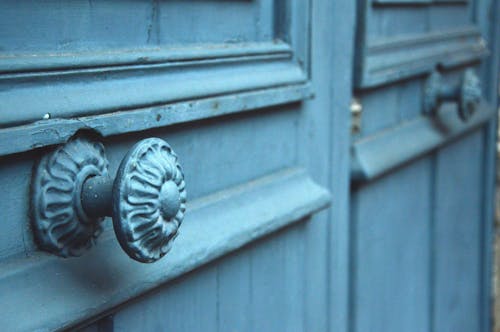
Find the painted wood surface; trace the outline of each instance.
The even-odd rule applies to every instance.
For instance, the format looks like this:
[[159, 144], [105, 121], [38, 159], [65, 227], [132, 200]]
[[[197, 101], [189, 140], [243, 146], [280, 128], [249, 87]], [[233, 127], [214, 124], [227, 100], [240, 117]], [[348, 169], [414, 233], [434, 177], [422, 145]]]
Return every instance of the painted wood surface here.
[[[492, 289], [491, 276], [493, 272], [493, 249], [494, 223], [490, 220], [494, 214], [494, 206], [496, 175], [497, 121], [491, 121], [488, 125], [483, 136], [485, 153], [484, 157], [485, 169], [482, 181], [485, 188], [482, 197], [483, 204], [482, 219], [484, 226], [481, 234], [483, 255], [482, 256], [483, 272], [481, 280], [484, 286], [481, 291], [481, 307], [488, 308], [481, 311], [481, 330], [486, 331], [491, 328], [493, 321], [492, 314], [490, 309], [492, 305]], [[484, 80], [485, 94], [486, 98], [494, 105], [499, 103], [498, 97], [499, 79], [497, 74], [500, 69], [500, 25], [496, 23], [500, 18], [500, 2], [493, 0], [478, 0], [477, 5], [477, 23], [485, 37], [487, 42], [491, 45], [492, 55], [481, 65], [481, 73]], [[487, 17], [489, 19], [480, 19]]]
[[[190, 274], [148, 296], [144, 300], [130, 304], [113, 317], [115, 331], [128, 330], [156, 331], [160, 330], [191, 331], [195, 330], [214, 331], [304, 331], [304, 319], [303, 284], [299, 273], [304, 263], [304, 224], [286, 229], [283, 233], [269, 237], [233, 254], [221, 261]], [[136, 319], [138, 311], [144, 312], [140, 319]], [[185, 317], [182, 321], [177, 317]]]
[[[169, 1], [165, 2], [153, 1], [134, 3], [126, 3], [114, 1], [94, 3], [81, 0], [73, 1], [70, 6], [63, 0], [49, 0], [42, 4], [36, 1], [26, 1], [21, 4], [11, 1], [4, 1], [1, 6], [2, 24], [2, 48], [7, 51], [20, 53], [49, 51], [53, 52], [97, 48], [137, 47], [154, 45], [183, 44], [210, 42], [251, 41], [273, 40], [274, 35], [273, 25], [275, 9], [280, 10], [285, 6], [274, 6], [266, 1]], [[25, 38], [31, 34], [33, 38], [33, 43], [24, 43]], [[17, 29], [13, 22], [19, 23]]]
[[[155, 1], [127, 5], [112, 1], [94, 6], [85, 1], [75, 1], [69, 5], [61, 1], [48, 1], [42, 6], [27, 2], [15, 5], [11, 2], [2, 3], [2, 40], [0, 56], [0, 95], [3, 101], [0, 111], [1, 126], [6, 127], [27, 124], [37, 121], [115, 112], [119, 110], [138, 108], [209, 97], [305, 83], [308, 71], [307, 30], [309, 6], [307, 2], [278, 1], [275, 6], [267, 1], [193, 2], [171, 1], [163, 2]], [[23, 34], [28, 34], [36, 43], [23, 43]], [[13, 29], [12, 16], [22, 29]], [[103, 19], [113, 11], [114, 21]], [[214, 25], [213, 16], [225, 23]], [[60, 14], [52, 20], [53, 12]], [[133, 18], [126, 18], [134, 12]], [[267, 95], [272, 100], [273, 93]]]
[[[269, 176], [256, 181], [192, 201], [181, 233], [176, 241], [176, 245], [166, 258], [154, 264], [146, 265], [133, 261], [122, 252], [110, 231], [103, 235], [100, 245], [86, 255], [78, 258], [65, 260], [58, 257], [38, 253], [31, 256], [15, 259], [1, 266], [0, 277], [0, 303], [20, 301], [19, 305], [5, 307], [1, 315], [5, 327], [10, 330], [56, 329], [71, 326], [76, 322], [91, 318], [119, 304], [241, 247], [255, 240], [296, 222], [304, 222], [308, 216], [326, 207], [330, 200], [328, 192], [314, 183], [303, 170], [292, 169]], [[24, 310], [17, 310], [27, 296], [33, 300], [23, 306]], [[260, 278], [261, 272], [257, 272], [256, 278]], [[44, 300], [51, 296], [51, 301]]]
[[356, 60], [355, 83], [357, 88], [368, 88], [385, 85], [412, 77], [416, 77], [431, 71], [437, 66], [451, 68], [466, 64], [477, 62], [488, 54], [487, 44], [478, 27], [474, 26], [473, 11], [474, 7], [472, 2], [466, 1], [391, 1], [374, 1], [365, 0], [359, 1], [357, 35], [358, 46]]
[[43, 120], [30, 124], [10, 127], [0, 129], [0, 156], [27, 151], [51, 145], [64, 143], [76, 133], [81, 130], [92, 130], [103, 136], [109, 136], [137, 132], [154, 128], [160, 128], [171, 125], [218, 117], [234, 113], [257, 112], [265, 108], [290, 103], [298, 102], [311, 97], [313, 93], [309, 84], [300, 84], [278, 88], [259, 90], [246, 93], [238, 93], [232, 95], [198, 99], [194, 101], [174, 103], [166, 105], [146, 107], [134, 110], [120, 111], [92, 116], [88, 116], [65, 119]]
[[428, 117], [419, 117], [411, 121], [407, 121], [400, 125], [375, 135], [356, 141], [353, 145], [351, 153], [352, 158], [351, 165], [351, 181], [360, 182], [372, 180], [381, 175], [429, 153], [482, 126], [494, 117], [494, 112], [489, 105], [483, 104], [478, 111], [469, 121], [465, 122], [460, 119], [457, 113], [456, 107], [441, 111], [436, 118], [432, 119]]
[[[367, 67], [357, 69], [358, 84], [355, 90], [356, 97], [363, 107], [360, 132], [354, 135], [352, 173], [351, 219], [355, 226], [351, 268], [355, 282], [350, 288], [353, 299], [351, 306], [351, 330], [416, 331], [491, 331], [491, 278], [492, 186], [494, 182], [493, 160], [496, 122], [497, 92], [492, 92], [491, 87], [497, 88], [498, 74], [490, 74], [498, 68], [498, 41], [491, 40], [498, 35], [498, 27], [491, 15], [498, 4], [490, 1], [435, 3], [431, 1], [381, 1], [371, 6], [361, 0], [359, 9], [358, 34], [358, 54], [381, 71], [376, 81], [376, 70], [363, 72]], [[427, 72], [438, 69], [444, 72], [449, 82], [455, 82], [464, 70], [471, 66], [481, 74], [484, 102], [492, 111], [477, 124], [456, 122], [457, 128], [448, 121], [456, 118], [456, 109], [451, 105], [442, 105], [438, 117], [451, 117], [430, 126], [431, 120], [423, 112], [424, 78]], [[459, 31], [468, 31], [476, 36], [476, 46], [463, 44], [444, 59], [439, 59], [439, 47], [448, 43], [447, 50], [453, 49], [451, 35]], [[487, 46], [491, 55], [480, 64], [472, 58], [457, 61], [462, 51], [473, 52], [480, 47]], [[387, 53], [378, 60], [372, 55]], [[434, 37], [440, 46], [431, 44]]]
[[[0, 100], [0, 179], [7, 190], [0, 201], [0, 307], [4, 329], [14, 330], [153, 331], [488, 331], [489, 318], [489, 255], [495, 118], [479, 111], [480, 121], [462, 124], [453, 121], [452, 131], [437, 137], [421, 108], [425, 75], [438, 66], [448, 81], [456, 81], [464, 69], [473, 66], [482, 76], [485, 100], [490, 108], [496, 105], [497, 82], [500, 25], [489, 17], [500, 13], [498, 1], [309, 0], [303, 1], [275, 0], [100, 2], [50, 0], [44, 3], [4, 1], [1, 5]], [[60, 260], [37, 250], [29, 226], [29, 188], [33, 165], [39, 156], [82, 129], [98, 131], [106, 148], [113, 174], [125, 152], [139, 139], [154, 136], [167, 140], [179, 155], [185, 170], [190, 208], [173, 251], [157, 264], [146, 266], [130, 261], [112, 238], [108, 221], [102, 239], [92, 251], [75, 260]], [[351, 148], [362, 152], [366, 180], [351, 187]], [[353, 94], [363, 105], [360, 133], [350, 136], [349, 104]], [[452, 116], [453, 108], [445, 104], [441, 113]]]
[[[351, 91], [348, 82], [351, 76], [351, 49], [346, 47], [346, 40], [352, 40], [353, 32], [349, 25], [341, 26], [335, 35], [329, 32], [328, 23], [332, 16], [339, 20], [354, 19], [354, 2], [315, 2], [313, 9], [312, 41], [311, 54], [312, 59], [311, 66], [315, 97], [303, 104], [297, 123], [298, 130], [297, 159], [299, 164], [312, 171], [311, 176], [320, 183], [326, 183], [336, 194], [333, 212], [316, 214], [310, 222], [297, 225], [216, 262], [219, 268], [217, 299], [219, 331], [235, 330], [248, 331], [262, 330], [289, 331], [310, 331], [345, 330], [347, 326], [348, 299], [346, 286], [349, 281], [349, 273], [346, 269], [349, 239], [348, 200], [348, 128], [349, 114], [345, 112], [333, 112], [332, 109], [346, 109], [349, 104]], [[95, 324], [99, 326], [108, 326], [109, 320], [117, 322], [118, 330], [133, 326], [133, 317], [141, 312], [141, 304], [166, 303], [165, 292], [157, 297], [153, 294], [125, 308], [125, 314], [119, 313]], [[182, 289], [200, 289], [200, 284], [205, 285], [207, 297], [213, 297], [212, 283], [195, 278], [181, 278], [187, 284]], [[159, 311], [153, 310], [157, 314], [147, 315], [150, 324], [145, 324], [142, 328], [153, 329], [157, 327], [178, 327], [175, 322], [162, 322]], [[207, 301], [195, 299], [191, 305], [196, 307], [195, 312], [211, 312], [201, 308]], [[318, 148], [326, 140], [333, 145], [332, 151]], [[343, 80], [332, 80], [334, 75], [340, 75]], [[331, 238], [324, 236], [330, 232], [336, 236]], [[325, 66], [334, 68], [330, 71], [324, 70]], [[284, 130], [279, 130], [276, 135], [281, 135]], [[179, 317], [189, 317], [181, 312]], [[214, 326], [207, 323], [208, 330]], [[336, 159], [344, 161], [332, 163]], [[346, 36], [344, 40], [338, 35]], [[334, 45], [333, 49], [326, 45]]]
[[354, 225], [352, 263], [353, 282], [352, 287], [352, 331], [428, 331], [430, 326], [429, 299], [431, 292], [429, 281], [430, 266], [429, 261], [431, 253], [429, 227], [430, 223], [429, 216], [432, 202], [429, 198], [432, 182], [429, 176], [432, 169], [429, 159], [423, 159], [401, 170], [391, 174], [354, 193], [351, 212]]
[[[482, 133], [477, 132], [472, 135], [444, 149], [437, 154], [436, 159], [434, 204], [433, 219], [433, 272], [433, 327], [435, 331], [479, 331], [481, 326], [481, 310], [489, 310], [480, 304], [481, 294], [481, 278], [484, 268], [481, 257], [484, 255], [481, 243], [481, 231], [484, 226], [481, 224], [482, 190], [476, 189], [482, 187], [481, 181], [483, 165], [481, 157], [484, 153]], [[476, 160], [476, 163], [462, 162], [466, 159]]]
[[489, 310], [489, 304], [482, 303], [484, 288], [489, 286], [482, 279], [489, 269], [485, 264], [489, 250], [484, 248], [483, 200], [484, 138], [484, 128], [456, 141], [452, 145], [395, 170], [370, 183], [356, 188], [353, 193], [352, 219], [355, 223], [353, 272], [356, 280], [353, 286], [353, 329], [361, 331], [374, 326], [386, 331], [422, 331], [477, 331], [488, 330], [488, 319], [484, 312]]
[[[349, 182], [350, 114], [344, 110], [349, 109], [352, 95], [353, 69], [356, 3], [352, 1], [313, 1], [312, 33], [311, 60], [312, 80], [316, 90], [316, 98], [306, 104], [307, 109], [303, 114], [305, 118], [301, 126], [301, 137], [306, 144], [302, 145], [300, 157], [307, 169], [311, 169], [320, 183], [327, 183], [332, 195], [332, 206], [322, 218], [321, 223], [310, 223], [308, 229], [306, 260], [305, 270], [307, 274], [305, 285], [306, 324], [304, 330], [321, 331], [348, 331], [350, 315], [349, 308], [350, 299], [349, 286], [352, 277], [349, 269], [350, 259], [351, 223], [349, 217]], [[326, 262], [322, 263], [320, 252], [326, 252]], [[345, 24], [334, 24], [336, 33], [332, 33], [332, 22], [344, 22]], [[328, 147], [326, 151], [317, 148], [325, 143]], [[330, 82], [325, 85], [320, 82]]]

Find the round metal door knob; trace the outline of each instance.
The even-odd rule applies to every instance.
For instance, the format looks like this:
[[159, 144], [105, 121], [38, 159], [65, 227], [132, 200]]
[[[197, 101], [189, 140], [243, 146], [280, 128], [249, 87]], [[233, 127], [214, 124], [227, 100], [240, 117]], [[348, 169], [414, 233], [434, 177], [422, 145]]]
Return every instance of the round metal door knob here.
[[444, 84], [442, 77], [438, 72], [433, 72], [429, 77], [426, 82], [424, 93], [424, 112], [431, 114], [436, 114], [438, 109], [442, 102], [447, 101], [456, 102], [458, 105], [458, 115], [463, 121], [467, 121], [475, 112], [481, 100], [481, 87], [479, 79], [472, 69], [469, 69], [464, 72], [461, 82], [457, 85], [452, 85]]
[[151, 138], [140, 141], [132, 148], [122, 160], [115, 179], [111, 179], [108, 172], [108, 163], [101, 143], [85, 137], [77, 137], [42, 158], [35, 171], [32, 186], [32, 218], [35, 238], [41, 249], [63, 257], [79, 256], [92, 245], [102, 229], [101, 222], [105, 216], [111, 216], [113, 220], [113, 227], [120, 246], [132, 258], [141, 262], [153, 262], [164, 256], [170, 249], [183, 220], [186, 207], [186, 192], [183, 172], [176, 154], [166, 142], [158, 138]]
[[173, 240], [177, 236], [179, 227], [183, 220], [186, 207], [186, 193], [183, 173], [177, 157], [168, 144], [159, 138], [150, 138], [136, 144], [121, 162], [113, 188], [113, 224], [116, 235], [122, 248], [131, 257], [142, 262], [150, 262], [158, 260], [169, 251]]
[[465, 70], [462, 82], [460, 87], [459, 108], [459, 115], [463, 121], [467, 121], [475, 112], [480, 102], [481, 98], [481, 86], [480, 81], [478, 77], [473, 70]]

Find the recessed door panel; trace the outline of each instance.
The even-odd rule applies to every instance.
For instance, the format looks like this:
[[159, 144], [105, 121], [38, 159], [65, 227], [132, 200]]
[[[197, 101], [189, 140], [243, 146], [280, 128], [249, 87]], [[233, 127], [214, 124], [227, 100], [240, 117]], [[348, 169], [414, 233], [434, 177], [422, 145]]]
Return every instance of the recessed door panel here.
[[449, 68], [478, 61], [487, 54], [487, 46], [485, 41], [481, 36], [473, 17], [474, 2], [464, 1], [367, 1], [359, 1], [360, 8], [360, 18], [364, 22], [357, 27], [359, 48], [357, 58], [358, 67], [356, 83], [356, 88], [369, 88], [421, 75], [434, 70], [436, 66]]
[[[274, 23], [280, 15], [278, 7], [273, 6], [273, 2], [256, 0], [250, 1], [243, 0], [223, 1], [219, 0], [199, 1], [123, 1], [98, 1], [100, 2], [73, 1], [69, 4], [64, 1], [26, 1], [13, 7], [14, 1], [3, 1], [0, 8], [1, 22], [0, 36], [2, 52], [21, 54], [48, 52], [52, 54], [94, 50], [98, 48], [109, 51], [110, 49], [173, 46], [206, 43], [233, 43], [273, 41], [276, 36]], [[30, 36], [30, 43], [26, 42], [26, 36]]]

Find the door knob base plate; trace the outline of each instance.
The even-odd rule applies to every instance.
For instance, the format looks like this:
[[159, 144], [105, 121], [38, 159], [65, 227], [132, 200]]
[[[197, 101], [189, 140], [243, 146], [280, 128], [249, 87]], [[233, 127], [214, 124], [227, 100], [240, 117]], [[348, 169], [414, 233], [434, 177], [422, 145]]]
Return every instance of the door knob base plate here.
[[101, 224], [102, 218], [89, 217], [82, 208], [81, 199], [82, 186], [86, 179], [93, 176], [103, 176], [108, 174], [108, 164], [102, 144], [85, 137], [75, 137], [64, 145], [58, 147], [50, 153], [43, 156], [34, 171], [31, 187], [31, 220], [35, 240], [40, 247], [45, 250], [62, 257], [79, 256], [93, 245], [95, 240], [102, 230]]

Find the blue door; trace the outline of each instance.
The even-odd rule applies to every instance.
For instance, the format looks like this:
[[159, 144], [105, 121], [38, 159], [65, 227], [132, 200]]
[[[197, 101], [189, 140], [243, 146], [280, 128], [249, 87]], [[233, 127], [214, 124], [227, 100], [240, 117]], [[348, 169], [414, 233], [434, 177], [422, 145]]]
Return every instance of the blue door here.
[[0, 324], [5, 331], [487, 331], [490, 323], [490, 244], [492, 212], [495, 118], [499, 51], [498, 2], [493, 0], [317, 0], [299, 1], [287, 0], [15, 1], [0, 1], [0, 243]]
[[498, 55], [498, 33], [490, 14], [499, 15], [497, 5], [490, 1], [429, 1], [367, 0], [358, 2], [356, 62], [353, 108], [354, 118], [352, 135], [351, 192], [352, 261], [351, 272], [351, 331], [491, 331], [491, 238], [494, 173], [495, 113], [497, 103]]

